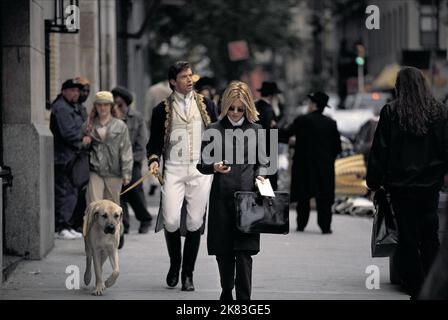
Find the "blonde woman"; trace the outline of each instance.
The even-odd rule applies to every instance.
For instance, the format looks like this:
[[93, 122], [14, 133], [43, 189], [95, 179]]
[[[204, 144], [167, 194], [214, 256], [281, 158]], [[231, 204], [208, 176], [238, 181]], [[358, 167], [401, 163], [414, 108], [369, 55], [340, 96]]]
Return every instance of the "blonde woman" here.
[[[259, 234], [247, 234], [240, 232], [236, 229], [236, 213], [234, 203], [234, 192], [239, 191], [253, 191], [255, 187], [255, 178], [263, 180], [260, 172], [264, 167], [259, 162], [258, 153], [254, 158], [252, 152], [258, 152], [257, 138], [242, 144], [237, 143], [235, 139], [225, 139], [231, 133], [239, 134], [234, 131], [240, 129], [239, 133], [250, 134], [250, 130], [254, 131], [252, 136], [257, 136], [262, 127], [255, 123], [258, 119], [258, 114], [255, 107], [252, 94], [248, 86], [244, 82], [235, 81], [230, 83], [223, 95], [221, 112], [219, 121], [208, 126], [205, 135], [208, 130], [221, 133], [222, 141], [222, 152], [223, 158], [213, 163], [205, 159], [204, 152], [209, 142], [204, 142], [202, 146], [202, 156], [201, 161], [197, 166], [199, 171], [204, 174], [215, 174], [210, 193], [207, 244], [209, 255], [215, 255], [218, 263], [222, 291], [220, 300], [233, 300], [232, 289], [236, 287], [236, 300], [250, 300], [252, 276], [252, 255], [259, 253]], [[232, 156], [226, 155], [225, 150], [230, 148], [234, 151]], [[238, 154], [243, 155], [241, 159], [237, 159]], [[250, 158], [257, 160], [251, 162]]]
[[105, 91], [101, 91], [96, 94], [93, 109], [84, 127], [84, 133], [83, 144], [87, 145], [91, 144], [90, 159], [90, 178], [86, 195], [87, 206], [92, 202], [97, 200], [106, 199], [111, 200], [120, 206], [120, 193], [123, 185], [129, 184], [132, 174], [133, 158], [132, 147], [127, 126], [123, 121], [117, 118], [117, 113], [112, 93]]

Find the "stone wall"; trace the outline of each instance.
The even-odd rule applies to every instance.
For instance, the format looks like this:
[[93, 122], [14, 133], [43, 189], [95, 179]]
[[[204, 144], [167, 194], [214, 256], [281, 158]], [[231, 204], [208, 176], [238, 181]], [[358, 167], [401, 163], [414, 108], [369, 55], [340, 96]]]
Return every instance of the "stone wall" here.
[[46, 255], [54, 245], [54, 215], [53, 194], [54, 190], [53, 159], [53, 138], [45, 121], [45, 87], [44, 18], [43, 1], [14, 0], [16, 1], [1, 2], [2, 40], [2, 99], [4, 164], [11, 167], [14, 178], [13, 187], [8, 194], [8, 206], [5, 213], [5, 243], [6, 253], [23, 256], [33, 259], [40, 259]]

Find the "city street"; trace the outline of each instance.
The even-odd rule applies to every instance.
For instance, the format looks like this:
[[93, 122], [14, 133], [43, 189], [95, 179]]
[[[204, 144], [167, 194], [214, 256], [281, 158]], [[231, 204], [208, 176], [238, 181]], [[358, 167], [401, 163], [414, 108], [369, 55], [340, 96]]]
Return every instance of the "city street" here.
[[[154, 300], [159, 310], [169, 303], [213, 304], [220, 298], [230, 300], [230, 288], [237, 277], [239, 300], [272, 301], [292, 305], [300, 315], [297, 300], [347, 301], [410, 300], [448, 299], [448, 254], [446, 237], [448, 222], [448, 0], [291, 0], [197, 1], [175, 0], [0, 0], [0, 267], [0, 302], [16, 300], [81, 301]], [[94, 268], [89, 286], [84, 284], [86, 259], [84, 239], [79, 233], [86, 211], [88, 215], [89, 262], [93, 253], [107, 250], [111, 258], [104, 263], [103, 282], [114, 272], [102, 297], [92, 296], [96, 284]], [[376, 253], [376, 247], [400, 248], [394, 253], [391, 284], [389, 258], [371, 258], [373, 213], [385, 213], [373, 237], [374, 256], [388, 256], [391, 251]], [[117, 225], [129, 226], [124, 245], [119, 252], [119, 279], [114, 248], [103, 233], [116, 235]], [[289, 208], [289, 234], [251, 234], [232, 233], [236, 219], [247, 232], [285, 231]], [[180, 263], [180, 251], [184, 258], [183, 289], [181, 275], [176, 288], [169, 288], [176, 280], [174, 267]], [[164, 218], [158, 226], [167, 232], [154, 233], [162, 191]], [[199, 235], [206, 207], [209, 212], [205, 217], [211, 232], [207, 249], [207, 233]], [[186, 247], [179, 248], [179, 226], [186, 231]], [[125, 211], [120, 222], [119, 207], [129, 204], [130, 219]], [[189, 216], [178, 215], [183, 202]], [[262, 195], [265, 215], [260, 223]], [[296, 222], [296, 205], [300, 208], [301, 218]], [[233, 271], [233, 252], [238, 262]], [[96, 234], [90, 226], [99, 224]], [[258, 192], [256, 200], [248, 191]], [[310, 221], [303, 232], [311, 208]], [[288, 207], [287, 197], [295, 203]]]
[[[315, 211], [311, 216], [309, 226], [303, 234], [295, 232], [295, 211], [291, 211], [291, 232], [287, 235], [261, 235], [261, 251], [253, 260], [253, 300], [348, 300], [352, 299], [375, 300], [410, 299], [407, 295], [400, 292], [397, 287], [389, 283], [388, 259], [370, 259], [370, 236], [372, 220], [368, 218], [334, 215], [333, 235], [321, 235], [317, 225]], [[67, 290], [65, 285], [67, 265], [79, 266], [82, 279], [85, 268], [85, 260], [83, 240], [56, 240], [55, 247], [43, 261], [25, 261], [20, 264], [0, 291], [0, 299], [88, 299], [92, 300], [111, 299], [182, 300], [216, 300], [220, 293], [217, 265], [214, 257], [207, 255], [205, 237], [203, 237], [194, 275], [196, 292], [180, 292], [180, 284], [174, 289], [166, 288], [165, 279], [169, 264], [163, 232], [155, 234], [153, 228], [147, 235], [139, 235], [136, 230], [139, 223], [133, 220], [133, 228], [126, 238], [125, 246], [120, 253], [120, 262], [121, 272], [117, 282], [112, 288], [106, 290], [103, 297], [95, 297], [90, 295], [94, 282], [87, 288], [82, 283], [79, 290]], [[365, 284], [367, 277], [366, 268], [371, 265], [378, 265], [380, 272], [380, 289], [367, 290]], [[106, 262], [106, 275], [110, 272], [109, 262]], [[157, 208], [152, 208], [151, 213], [155, 214]]]

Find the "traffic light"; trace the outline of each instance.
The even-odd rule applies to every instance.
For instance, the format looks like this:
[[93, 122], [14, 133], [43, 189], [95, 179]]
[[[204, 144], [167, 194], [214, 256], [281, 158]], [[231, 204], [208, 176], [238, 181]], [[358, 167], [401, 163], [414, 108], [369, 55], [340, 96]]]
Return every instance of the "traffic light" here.
[[362, 66], [365, 64], [365, 61], [363, 57], [358, 56], [355, 60], [357, 65]]
[[365, 63], [365, 47], [361, 44], [357, 44], [356, 46], [357, 56], [355, 60], [355, 61], [358, 66], [363, 66]]

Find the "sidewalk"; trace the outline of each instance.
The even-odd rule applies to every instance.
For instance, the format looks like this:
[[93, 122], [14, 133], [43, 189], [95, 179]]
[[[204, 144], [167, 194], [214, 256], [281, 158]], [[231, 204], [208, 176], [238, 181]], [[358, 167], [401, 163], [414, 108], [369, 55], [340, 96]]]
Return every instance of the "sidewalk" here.
[[[257, 300], [343, 300], [349, 299], [371, 300], [400, 299], [409, 300], [408, 296], [398, 291], [397, 287], [389, 283], [388, 259], [370, 259], [370, 236], [372, 219], [356, 217], [333, 215], [333, 235], [321, 235], [316, 222], [316, 213], [311, 214], [309, 226], [303, 234], [295, 232], [295, 212], [291, 211], [291, 232], [287, 235], [261, 235], [261, 251], [253, 260], [253, 290], [252, 299]], [[61, 241], [56, 239], [55, 247], [43, 261], [26, 261], [20, 264], [0, 290], [0, 300], [9, 299], [87, 299], [91, 300], [114, 299], [183, 300], [216, 300], [220, 295], [219, 279], [216, 262], [213, 256], [207, 256], [205, 236], [203, 237], [194, 275], [196, 292], [180, 292], [180, 284], [174, 289], [166, 288], [165, 279], [169, 264], [163, 232], [155, 234], [153, 229], [147, 235], [139, 235], [136, 230], [139, 224], [133, 219], [131, 233], [126, 236], [125, 246], [120, 252], [120, 262], [121, 272], [116, 284], [105, 291], [105, 295], [101, 297], [90, 296], [95, 277], [87, 289], [82, 282], [85, 267], [84, 240]], [[65, 282], [68, 275], [64, 272], [69, 265], [79, 266], [81, 283], [80, 290], [66, 290]], [[369, 274], [365, 273], [368, 265], [377, 265], [380, 270], [380, 290], [367, 290], [365, 283]], [[106, 277], [111, 271], [108, 260], [105, 264]], [[152, 207], [153, 214], [157, 211]]]

